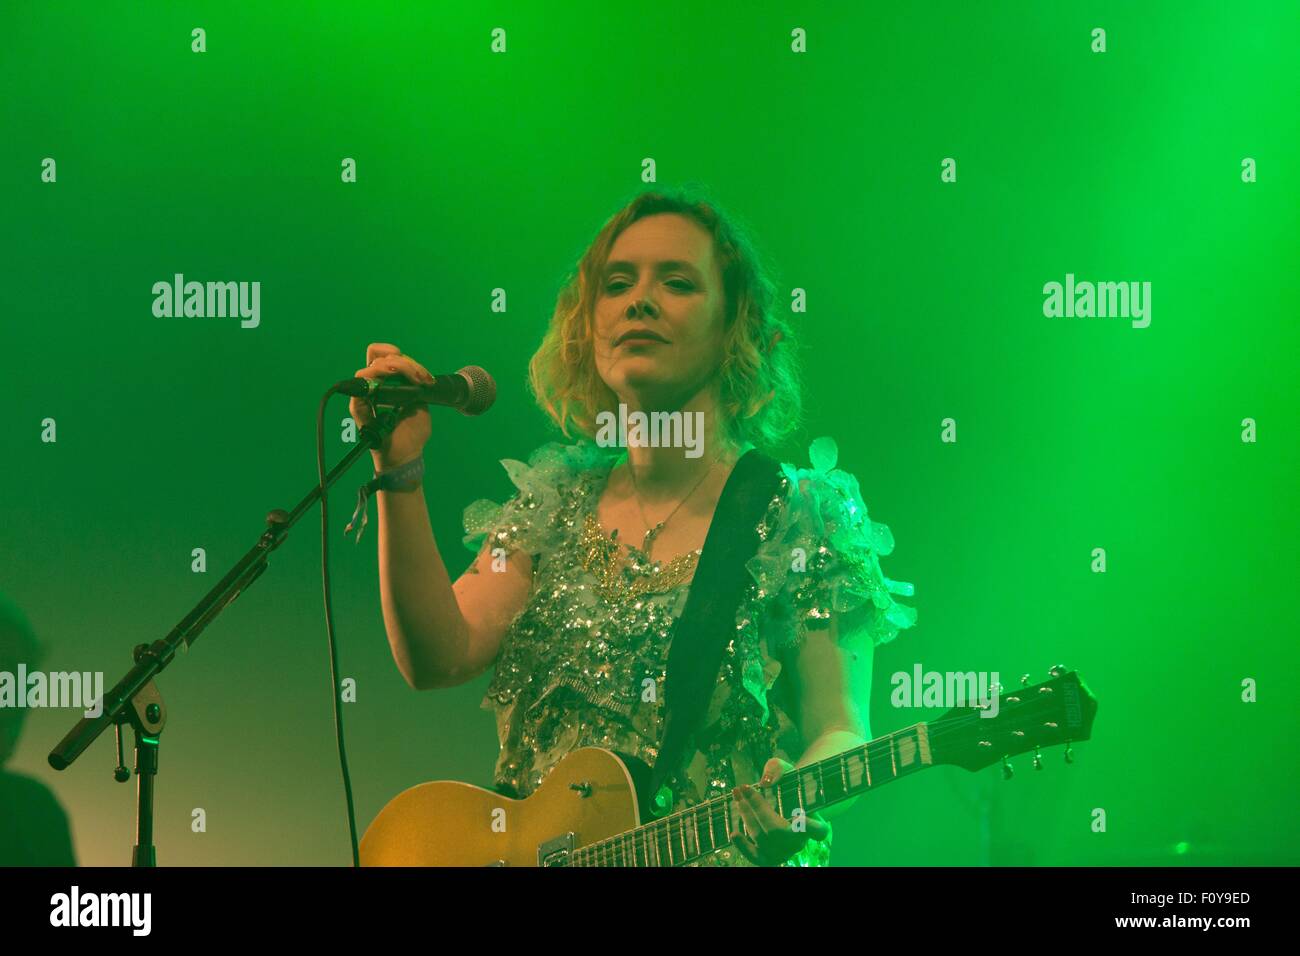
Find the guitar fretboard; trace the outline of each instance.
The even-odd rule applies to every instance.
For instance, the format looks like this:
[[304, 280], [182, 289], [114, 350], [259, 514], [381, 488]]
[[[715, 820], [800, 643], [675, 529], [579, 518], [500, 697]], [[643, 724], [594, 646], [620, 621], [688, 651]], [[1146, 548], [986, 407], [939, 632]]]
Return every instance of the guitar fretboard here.
[[[821, 761], [791, 771], [774, 785], [755, 788], [776, 810], [779, 815], [792, 821], [917, 771], [933, 764], [928, 724], [920, 722]], [[729, 793], [699, 803], [619, 835], [574, 850], [567, 865], [636, 867], [683, 866], [731, 845], [733, 826], [733, 797]]]

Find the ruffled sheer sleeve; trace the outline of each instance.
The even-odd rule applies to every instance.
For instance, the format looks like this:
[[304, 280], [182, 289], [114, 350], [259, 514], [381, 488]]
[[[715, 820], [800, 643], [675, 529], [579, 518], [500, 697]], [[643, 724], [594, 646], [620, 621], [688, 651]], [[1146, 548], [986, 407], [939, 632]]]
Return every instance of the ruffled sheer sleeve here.
[[475, 501], [464, 510], [465, 547], [477, 553], [488, 538], [493, 549], [500, 547], [507, 552], [522, 550], [531, 555], [543, 554], [555, 549], [566, 531], [558, 520], [564, 493], [587, 471], [601, 462], [605, 453], [591, 442], [584, 442], [573, 445], [552, 442], [537, 448], [526, 463], [511, 458], [500, 461], [517, 490], [515, 495], [502, 505], [484, 498]]
[[832, 613], [840, 615], [840, 636], [865, 633], [873, 644], [885, 643], [916, 622], [916, 609], [896, 602], [895, 596], [912, 597], [913, 584], [889, 579], [881, 570], [879, 558], [893, 552], [894, 541], [888, 526], [870, 519], [855, 476], [835, 467], [839, 451], [833, 439], [823, 436], [810, 445], [811, 468], [781, 465], [789, 482], [788, 497], [767, 537], [747, 566], [760, 587], [773, 597], [772, 626], [767, 635], [770, 647], [775, 653], [797, 646], [804, 632], [827, 627]]

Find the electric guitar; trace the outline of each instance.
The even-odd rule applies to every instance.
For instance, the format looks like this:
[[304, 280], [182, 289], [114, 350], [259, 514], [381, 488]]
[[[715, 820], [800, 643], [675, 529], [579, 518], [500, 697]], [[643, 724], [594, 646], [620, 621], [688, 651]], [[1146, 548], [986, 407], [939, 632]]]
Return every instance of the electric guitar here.
[[[364, 834], [359, 848], [362, 866], [683, 866], [730, 845], [732, 795], [718, 796], [643, 824], [635, 771], [611, 751], [590, 747], [575, 750], [562, 759], [529, 797], [518, 801], [470, 784], [446, 781], [424, 783], [404, 791], [386, 805]], [[1098, 703], [1077, 674], [1054, 666], [1051, 680], [1000, 694], [996, 716], [988, 705], [953, 708], [940, 718], [903, 728], [827, 759], [787, 772], [777, 783], [757, 789], [784, 819], [811, 813], [932, 766], [950, 764], [975, 772], [999, 762], [1010, 777], [1009, 757], [1033, 750], [1035, 769], [1041, 769], [1040, 748], [1066, 744], [1065, 762], [1072, 762], [1071, 743], [1089, 739]]]

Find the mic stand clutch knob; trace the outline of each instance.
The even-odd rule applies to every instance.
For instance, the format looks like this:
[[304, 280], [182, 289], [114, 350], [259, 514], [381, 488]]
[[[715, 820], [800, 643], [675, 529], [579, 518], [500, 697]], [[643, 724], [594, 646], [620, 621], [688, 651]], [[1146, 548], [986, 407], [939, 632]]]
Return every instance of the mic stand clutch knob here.
[[130, 778], [130, 770], [125, 766], [124, 759], [124, 753], [122, 727], [120, 723], [115, 725], [117, 760], [117, 765], [114, 771], [114, 778], [116, 782], [123, 783], [127, 782]]

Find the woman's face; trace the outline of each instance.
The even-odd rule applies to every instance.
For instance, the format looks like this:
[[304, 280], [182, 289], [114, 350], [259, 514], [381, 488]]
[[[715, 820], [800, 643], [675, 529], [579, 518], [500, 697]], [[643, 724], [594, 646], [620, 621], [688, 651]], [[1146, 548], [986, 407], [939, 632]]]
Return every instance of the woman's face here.
[[[677, 409], [710, 381], [722, 364], [725, 321], [725, 295], [721, 274], [713, 255], [713, 241], [709, 232], [689, 217], [671, 212], [641, 218], [623, 231], [615, 241], [599, 281], [595, 307], [594, 344], [595, 364], [602, 379], [623, 401], [657, 409]], [[650, 334], [654, 338], [623, 338], [630, 333]]]

